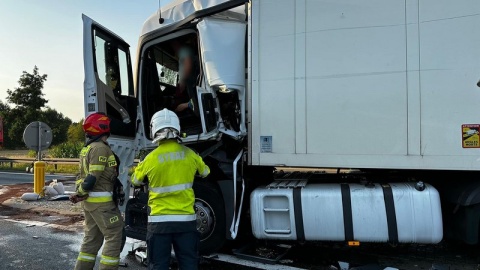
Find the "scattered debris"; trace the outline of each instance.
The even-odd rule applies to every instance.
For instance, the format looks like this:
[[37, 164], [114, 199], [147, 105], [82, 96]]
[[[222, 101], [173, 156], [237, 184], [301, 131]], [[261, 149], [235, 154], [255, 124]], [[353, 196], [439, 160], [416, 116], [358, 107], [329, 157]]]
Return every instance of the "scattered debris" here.
[[36, 239], [40, 238], [38, 236], [33, 236], [32, 238]]
[[34, 224], [30, 224], [25, 226], [28, 228], [29, 227], [33, 227], [37, 225]]
[[207, 255], [203, 256], [203, 258], [208, 259], [218, 259], [218, 255], [216, 254], [209, 254], [211, 255]]
[[56, 201], [69, 200], [69, 195], [57, 195], [52, 197], [51, 197], [46, 200], [50, 201]]
[[40, 195], [35, 193], [24, 193], [21, 197], [22, 200], [27, 201], [35, 201], [40, 199]]
[[338, 264], [340, 268], [340, 270], [348, 270], [350, 268], [350, 264], [347, 262], [343, 262], [339, 261]]
[[[19, 198], [26, 193], [31, 193], [38, 197], [38, 194], [33, 193], [33, 183], [27, 183], [25, 184], [20, 184], [4, 186], [0, 186], [0, 210], [2, 219], [6, 219], [25, 220], [37, 222], [44, 222], [64, 226], [74, 226], [71, 228], [76, 228], [81, 229], [82, 224], [81, 223], [84, 219], [81, 204], [76, 205], [69, 202], [67, 192], [61, 197], [55, 198], [54, 201], [49, 201], [43, 198], [33, 201], [26, 201]], [[73, 181], [67, 181], [63, 182], [57, 182], [57, 185], [61, 184], [65, 188], [73, 189], [74, 183]]]
[[265, 246], [254, 246], [249, 244], [232, 252], [239, 258], [250, 260], [257, 262], [265, 263], [270, 264], [275, 264], [285, 256], [290, 249], [292, 247], [287, 245]]
[[146, 248], [138, 248], [135, 252], [135, 257], [138, 262], [146, 266], [148, 265], [147, 258]]

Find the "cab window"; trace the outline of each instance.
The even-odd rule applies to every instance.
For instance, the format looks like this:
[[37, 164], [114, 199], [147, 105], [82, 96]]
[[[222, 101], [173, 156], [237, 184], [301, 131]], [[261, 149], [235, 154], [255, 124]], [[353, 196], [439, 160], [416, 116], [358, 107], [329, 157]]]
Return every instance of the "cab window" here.
[[137, 102], [134, 96], [133, 80], [130, 68], [130, 56], [128, 52], [128, 45], [121, 43], [99, 29], [94, 29], [94, 36], [95, 70], [97, 78], [97, 96], [99, 104], [105, 104], [105, 108], [98, 107], [109, 116], [111, 120], [111, 134], [120, 136], [135, 137], [135, 132], [136, 112]]
[[202, 127], [200, 118], [198, 112], [198, 105], [196, 88], [200, 83], [200, 66], [197, 35], [192, 33], [184, 36], [162, 42], [151, 46], [146, 49], [142, 57], [142, 89], [141, 94], [145, 126], [146, 133], [150, 135], [148, 123], [155, 112], [159, 111], [165, 108], [175, 112], [179, 116], [182, 132], [188, 135], [198, 134], [202, 133]]

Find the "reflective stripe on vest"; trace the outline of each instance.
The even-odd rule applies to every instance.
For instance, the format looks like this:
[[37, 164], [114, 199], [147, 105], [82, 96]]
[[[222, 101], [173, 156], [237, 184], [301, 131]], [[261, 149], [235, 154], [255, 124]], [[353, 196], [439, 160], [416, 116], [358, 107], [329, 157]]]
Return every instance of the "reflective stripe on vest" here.
[[163, 187], [150, 187], [149, 190], [151, 191], [159, 194], [164, 193], [178, 191], [186, 190], [187, 189], [192, 188], [193, 184], [194, 183], [183, 183], [185, 184], [180, 184]]
[[113, 201], [112, 194], [112, 192], [89, 192], [89, 197], [85, 200], [88, 202], [98, 203], [103, 202], [108, 202]]
[[136, 178], [135, 173], [133, 173], [131, 181], [133, 185], [138, 186], [142, 184], [142, 181], [140, 181]]
[[149, 216], [148, 218], [148, 222], [167, 222], [186, 221], [192, 221], [196, 220], [196, 214], [191, 214], [193, 215], [167, 215]]
[[201, 172], [201, 177], [205, 177], [209, 175], [210, 172], [209, 167], [206, 167], [202, 173]]

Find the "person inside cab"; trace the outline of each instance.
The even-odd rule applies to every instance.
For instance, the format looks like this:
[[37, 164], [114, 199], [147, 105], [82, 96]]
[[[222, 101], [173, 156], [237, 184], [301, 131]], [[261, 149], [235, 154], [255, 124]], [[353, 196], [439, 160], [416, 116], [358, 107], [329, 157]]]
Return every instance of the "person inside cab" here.
[[196, 113], [196, 109], [195, 106], [197, 98], [196, 91], [196, 82], [198, 74], [199, 65], [198, 61], [198, 57], [196, 56], [192, 47], [186, 44], [180, 44], [178, 40], [174, 40], [173, 43], [173, 47], [177, 54], [178, 58], [178, 83], [175, 95], [175, 112], [180, 113], [184, 112], [188, 109]]

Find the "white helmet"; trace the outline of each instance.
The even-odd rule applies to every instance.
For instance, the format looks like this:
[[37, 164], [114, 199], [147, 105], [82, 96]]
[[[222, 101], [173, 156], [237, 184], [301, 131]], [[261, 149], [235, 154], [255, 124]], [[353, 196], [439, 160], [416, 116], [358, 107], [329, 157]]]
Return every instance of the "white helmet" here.
[[163, 110], [156, 112], [153, 116], [151, 120], [150, 126], [151, 136], [153, 139], [153, 144], [161, 140], [166, 139], [179, 138], [180, 128], [180, 124], [178, 116], [173, 112], [167, 109], [163, 109]]

